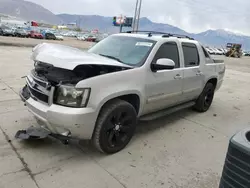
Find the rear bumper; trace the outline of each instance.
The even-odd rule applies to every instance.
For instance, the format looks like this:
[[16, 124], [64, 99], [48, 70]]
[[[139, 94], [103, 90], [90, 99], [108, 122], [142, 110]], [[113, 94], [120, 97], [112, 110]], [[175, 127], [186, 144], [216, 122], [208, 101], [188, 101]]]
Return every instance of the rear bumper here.
[[52, 132], [58, 134], [62, 134], [66, 132], [70, 132], [72, 136], [82, 139], [91, 139], [95, 126], [96, 119], [98, 114], [94, 109], [90, 108], [71, 108], [53, 104], [50, 106], [37, 101], [30, 97], [27, 100], [20, 91], [20, 97], [25, 103], [29, 110], [35, 117], [37, 121], [40, 126], [44, 126]]

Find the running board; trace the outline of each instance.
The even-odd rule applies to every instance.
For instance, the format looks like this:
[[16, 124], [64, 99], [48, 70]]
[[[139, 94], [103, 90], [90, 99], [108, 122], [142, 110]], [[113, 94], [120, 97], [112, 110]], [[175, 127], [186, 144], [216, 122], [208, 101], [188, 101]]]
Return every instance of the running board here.
[[178, 106], [171, 107], [160, 111], [148, 114], [143, 116], [139, 118], [139, 120], [144, 121], [149, 121], [154, 120], [159, 118], [173, 113], [181, 110], [184, 109], [191, 107], [195, 105], [195, 102], [191, 101], [193, 102], [190, 102], [178, 105]]

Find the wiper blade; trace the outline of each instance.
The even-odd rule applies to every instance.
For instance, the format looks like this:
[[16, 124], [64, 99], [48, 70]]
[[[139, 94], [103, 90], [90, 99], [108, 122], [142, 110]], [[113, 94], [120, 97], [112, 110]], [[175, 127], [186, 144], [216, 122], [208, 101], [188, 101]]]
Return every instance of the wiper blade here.
[[117, 61], [121, 63], [123, 63], [126, 64], [118, 58], [117, 58], [113, 56], [101, 54], [98, 54], [104, 57], [106, 57]]

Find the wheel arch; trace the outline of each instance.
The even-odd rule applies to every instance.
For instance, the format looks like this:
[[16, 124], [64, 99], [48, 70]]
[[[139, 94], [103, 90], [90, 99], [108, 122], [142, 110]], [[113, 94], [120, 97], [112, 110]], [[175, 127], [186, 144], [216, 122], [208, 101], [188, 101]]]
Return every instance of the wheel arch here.
[[116, 99], [120, 99], [126, 101], [132, 105], [135, 109], [137, 113], [137, 115], [140, 114], [142, 107], [142, 95], [137, 91], [129, 91], [131, 92], [123, 93], [116, 93], [109, 96], [102, 100], [98, 109], [98, 116], [101, 110], [104, 106], [105, 105], [112, 100]]
[[218, 81], [218, 79], [216, 77], [212, 77], [211, 79], [210, 77], [206, 83], [207, 84], [208, 83], [212, 83], [216, 89]]
[[137, 91], [130, 91], [132, 92], [124, 93], [116, 93], [109, 96], [102, 100], [98, 109], [97, 114], [95, 125], [95, 126], [92, 133], [92, 138], [93, 138], [97, 125], [97, 120], [100, 114], [102, 109], [103, 109], [106, 104], [113, 100], [118, 99], [124, 100], [131, 104], [133, 106], [134, 106], [137, 113], [137, 115], [141, 113], [140, 112], [142, 108], [142, 103], [141, 101], [143, 100], [141, 94]]

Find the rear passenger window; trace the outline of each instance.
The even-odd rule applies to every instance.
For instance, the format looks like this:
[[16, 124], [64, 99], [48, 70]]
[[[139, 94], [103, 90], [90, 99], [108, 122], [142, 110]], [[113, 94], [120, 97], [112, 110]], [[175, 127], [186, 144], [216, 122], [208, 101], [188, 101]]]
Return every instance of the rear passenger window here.
[[156, 63], [157, 60], [163, 58], [167, 58], [173, 60], [175, 63], [175, 68], [179, 68], [180, 67], [179, 58], [179, 54], [177, 44], [174, 42], [170, 42], [163, 44], [159, 49], [156, 54], [152, 63]]
[[185, 67], [189, 67], [198, 66], [199, 64], [199, 56], [197, 48], [195, 44], [189, 43], [182, 43], [182, 45], [184, 56], [184, 61]]

